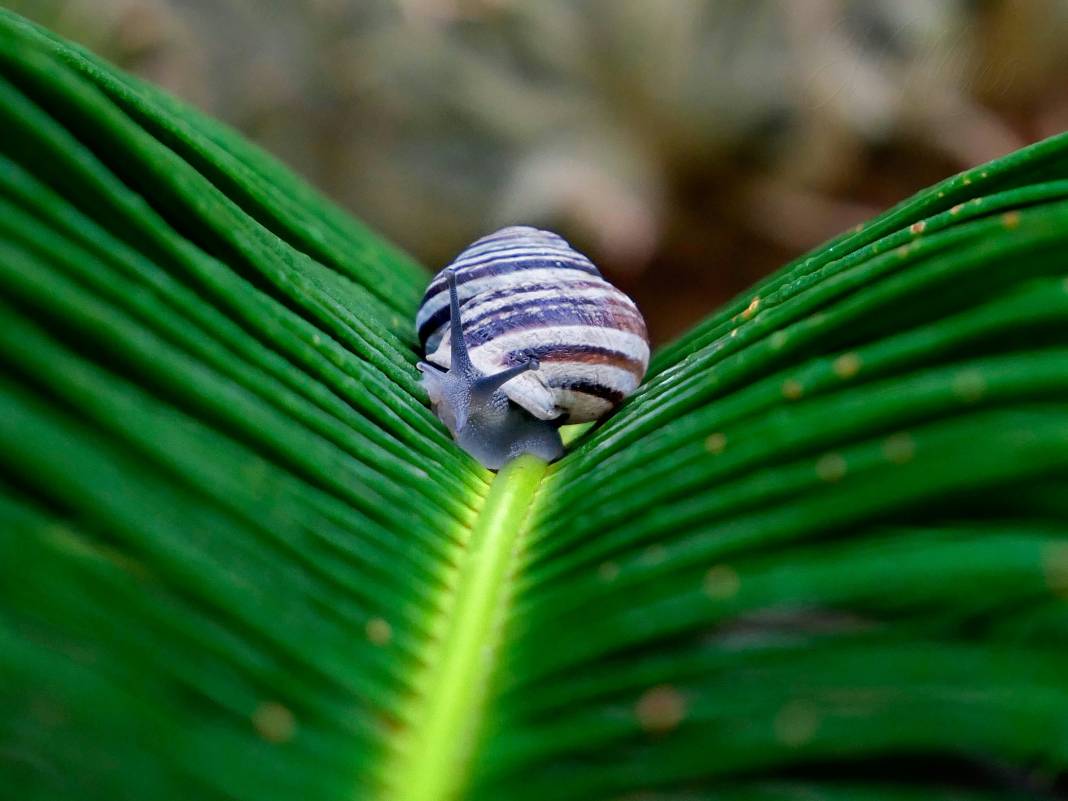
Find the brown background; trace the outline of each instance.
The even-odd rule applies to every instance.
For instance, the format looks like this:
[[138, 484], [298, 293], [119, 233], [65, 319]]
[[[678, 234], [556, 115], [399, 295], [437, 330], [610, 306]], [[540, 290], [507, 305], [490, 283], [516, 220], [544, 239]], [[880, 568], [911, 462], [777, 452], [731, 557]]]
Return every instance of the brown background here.
[[674, 336], [719, 304], [792, 257], [942, 177], [1068, 127], [1068, 2], [1061, 0], [992, 1], [892, 0], [761, 2], [757, 0], [589, 0], [585, 2], [482, 0], [7, 0], [4, 5], [48, 25], [233, 124], [377, 229], [436, 269], [479, 234], [518, 221], [555, 228], [592, 257], [611, 279], [636, 297], [658, 342]]

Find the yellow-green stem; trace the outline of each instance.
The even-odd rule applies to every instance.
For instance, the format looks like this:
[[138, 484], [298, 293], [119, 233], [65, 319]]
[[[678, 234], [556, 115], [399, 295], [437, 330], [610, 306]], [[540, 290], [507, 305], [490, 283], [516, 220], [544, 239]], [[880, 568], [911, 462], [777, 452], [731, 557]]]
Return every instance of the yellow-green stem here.
[[386, 794], [387, 801], [451, 801], [463, 787], [484, 709], [485, 693], [495, 659], [500, 622], [510, 598], [511, 571], [524, 522], [547, 463], [531, 456], [522, 456], [506, 465], [494, 479], [464, 552], [442, 636], [428, 663], [410, 714], [406, 716], [412, 727], [388, 772]]

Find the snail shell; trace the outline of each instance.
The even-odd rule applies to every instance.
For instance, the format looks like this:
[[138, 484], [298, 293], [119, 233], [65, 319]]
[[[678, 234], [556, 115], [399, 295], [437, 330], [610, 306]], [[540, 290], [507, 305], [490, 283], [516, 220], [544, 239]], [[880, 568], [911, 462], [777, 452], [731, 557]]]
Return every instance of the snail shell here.
[[592, 262], [554, 233], [523, 226], [507, 227], [474, 242], [431, 281], [415, 320], [427, 362], [447, 370], [452, 366], [448, 273], [455, 275], [464, 341], [472, 365], [487, 377], [529, 362], [538, 365], [509, 379], [501, 388], [508, 398], [537, 419], [562, 424], [596, 420], [607, 414], [638, 387], [647, 369], [650, 351], [645, 323], [634, 302], [602, 277]]

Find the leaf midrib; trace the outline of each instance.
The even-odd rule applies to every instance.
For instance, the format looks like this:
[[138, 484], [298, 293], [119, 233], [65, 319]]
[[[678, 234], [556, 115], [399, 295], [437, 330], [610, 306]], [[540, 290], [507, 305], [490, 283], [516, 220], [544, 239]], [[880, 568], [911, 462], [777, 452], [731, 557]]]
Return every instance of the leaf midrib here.
[[461, 558], [456, 581], [450, 585], [443, 606], [445, 619], [441, 638], [431, 646], [405, 720], [409, 723], [385, 775], [384, 801], [439, 801], [456, 797], [466, 781], [469, 764], [484, 710], [486, 691], [496, 659], [492, 658], [500, 641], [501, 623], [511, 598], [512, 570], [529, 510], [548, 464], [530, 455], [518, 457], [503, 468], [493, 480]]

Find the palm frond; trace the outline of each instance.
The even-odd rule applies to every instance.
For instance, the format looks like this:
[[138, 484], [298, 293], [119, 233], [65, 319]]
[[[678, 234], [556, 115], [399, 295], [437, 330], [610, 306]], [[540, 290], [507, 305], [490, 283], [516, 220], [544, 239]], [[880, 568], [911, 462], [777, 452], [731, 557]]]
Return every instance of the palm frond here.
[[551, 467], [523, 458], [493, 478], [452, 444], [418, 387], [411, 320], [428, 274], [229, 130], [13, 14], [0, 12], [0, 444], [0, 777], [16, 798], [533, 799], [1009, 799], [1054, 796], [1068, 760], [1065, 636], [1068, 632], [1068, 338], [1068, 138], [1058, 137], [943, 182], [786, 267], [656, 356], [649, 382], [610, 421], [582, 435], [565, 458]]

